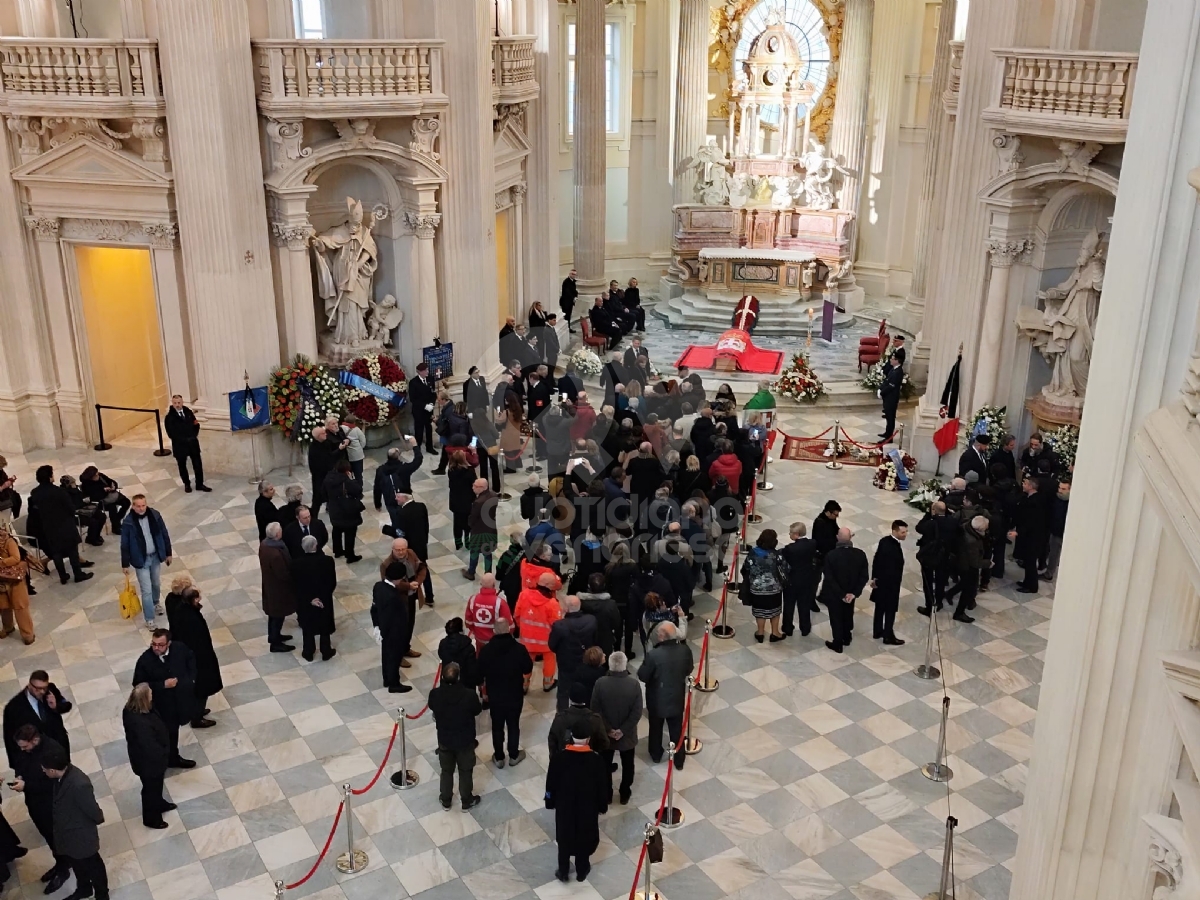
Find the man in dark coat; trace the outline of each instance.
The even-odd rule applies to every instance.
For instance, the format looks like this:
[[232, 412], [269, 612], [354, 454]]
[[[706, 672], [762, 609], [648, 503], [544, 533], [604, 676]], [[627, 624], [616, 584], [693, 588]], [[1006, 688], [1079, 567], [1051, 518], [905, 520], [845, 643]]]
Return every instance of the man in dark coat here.
[[541, 512], [549, 507], [553, 501], [551, 495], [541, 483], [537, 475], [533, 474], [529, 479], [529, 485], [522, 493], [520, 499], [520, 515], [525, 518], [530, 528], [534, 528], [541, 520]]
[[391, 693], [405, 693], [412, 690], [411, 686], [402, 683], [400, 673], [406, 646], [406, 622], [409, 617], [408, 601], [396, 587], [396, 582], [406, 578], [406, 569], [401, 562], [395, 561], [388, 566], [385, 578], [373, 586], [371, 614], [373, 624], [378, 627], [381, 635], [381, 662], [383, 683]]
[[456, 662], [443, 666], [441, 683], [428, 694], [428, 707], [434, 718], [437, 738], [437, 754], [440, 765], [440, 799], [443, 809], [450, 810], [452, 800], [454, 771], [458, 770], [460, 799], [464, 812], [480, 804], [481, 798], [473, 792], [473, 769], [475, 764], [476, 732], [476, 718], [483, 709], [475, 690], [462, 683], [460, 668]]
[[789, 530], [790, 542], [779, 551], [787, 567], [787, 579], [784, 585], [782, 631], [785, 637], [793, 635], [796, 615], [798, 611], [801, 635], [806, 637], [811, 631], [811, 608], [814, 603], [820, 574], [815, 564], [816, 547], [814, 541], [806, 536], [807, 528], [802, 522], [792, 523]]
[[869, 581], [868, 561], [865, 553], [852, 545], [852, 532], [847, 528], [838, 529], [836, 546], [825, 557], [823, 565], [823, 578], [819, 598], [828, 608], [833, 640], [826, 642], [827, 647], [837, 653], [841, 653], [844, 646], [852, 642], [854, 603]]
[[309, 444], [307, 460], [312, 482], [312, 503], [311, 507], [314, 518], [319, 518], [321, 506], [326, 502], [325, 483], [326, 477], [334, 468], [342, 453], [334, 438], [328, 435], [324, 426], [314, 428]]
[[618, 345], [623, 335], [622, 328], [614, 318], [611, 312], [603, 303], [602, 299], [597, 297], [588, 312], [588, 318], [592, 334], [605, 337], [607, 341], [607, 349], [611, 350]]
[[874, 605], [873, 638], [877, 640], [882, 639], [884, 644], [898, 646], [906, 643], [894, 635], [894, 623], [899, 601], [899, 596], [904, 568], [904, 558], [902, 543], [907, 538], [908, 528], [907, 523], [901, 520], [894, 520], [891, 526], [891, 533], [879, 542], [872, 564], [870, 584], [872, 588], [871, 601]]
[[988, 459], [988, 466], [989, 472], [995, 474], [994, 466], [999, 465], [1004, 468], [1004, 476], [1015, 481], [1017, 473], [1017, 463], [1015, 455], [1016, 437], [1007, 433], [1001, 440], [1001, 447], [993, 450]]
[[560, 307], [568, 324], [569, 331], [574, 334], [574, 329], [570, 327], [571, 317], [578, 295], [578, 288], [576, 280], [577, 275], [576, 270], [572, 269], [562, 283], [559, 302]]
[[[545, 380], [535, 371], [529, 375], [526, 395], [528, 419], [536, 425], [541, 417], [549, 409], [552, 398], [551, 384]], [[538, 459], [546, 459], [545, 441], [539, 437], [534, 441]]]
[[388, 449], [386, 461], [377, 468], [373, 485], [373, 504], [377, 511], [385, 507], [392, 520], [390, 527], [384, 527], [383, 533], [392, 537], [397, 526], [396, 513], [399, 508], [398, 495], [412, 493], [411, 479], [413, 474], [421, 468], [423, 457], [420, 448], [414, 437], [410, 437], [407, 442], [413, 454], [411, 462], [405, 462], [402, 458], [400, 446]]
[[268, 524], [265, 532], [267, 537], [258, 547], [261, 576], [262, 607], [267, 619], [268, 643], [271, 652], [290, 652], [295, 649], [289, 642], [293, 636], [282, 634], [284, 619], [296, 611], [295, 592], [290, 569], [291, 555], [282, 539], [282, 529], [277, 522]]
[[42, 755], [48, 751], [55, 751], [69, 757], [64, 748], [52, 738], [41, 733], [34, 724], [25, 724], [18, 729], [15, 738], [18, 749], [18, 758], [11, 764], [17, 780], [12, 789], [23, 796], [30, 818], [45, 841], [54, 858], [54, 865], [42, 875], [41, 881], [48, 883], [43, 893], [52, 894], [62, 887], [70, 873], [70, 864], [66, 857], [56, 851], [54, 839], [53, 818], [53, 794], [54, 782], [47, 777], [41, 766]]
[[557, 379], [557, 389], [560, 394], [565, 393], [570, 403], [575, 403], [580, 392], [584, 390], [584, 384], [572, 363], [568, 361], [564, 374]]
[[600, 384], [605, 392], [604, 405], [614, 405], [616, 396], [616, 386], [625, 382], [625, 373], [619, 353], [613, 352], [602, 368], [600, 378]]
[[141, 780], [142, 821], [144, 826], [153, 829], [166, 829], [168, 825], [163, 818], [162, 813], [176, 809], [175, 804], [166, 802], [163, 794], [165, 778], [169, 761], [169, 736], [167, 726], [153, 709], [150, 689], [144, 687], [140, 690], [136, 687], [122, 713], [128, 760], [133, 773]]
[[657, 633], [662, 640], [648, 652], [638, 671], [638, 679], [646, 684], [646, 706], [649, 719], [649, 753], [655, 763], [661, 761], [663, 754], [662, 734], [665, 723], [671, 741], [675, 744], [676, 750], [674, 762], [676, 769], [682, 769], [686, 755], [682, 739], [682, 725], [686, 696], [686, 678], [692, 671], [694, 663], [691, 648], [679, 639], [677, 630], [670, 621], [658, 626]]
[[576, 881], [585, 881], [590, 870], [590, 857], [599, 846], [599, 816], [606, 813], [612, 798], [611, 782], [604, 759], [590, 747], [586, 737], [580, 736], [573, 740], [567, 749], [551, 758], [547, 774], [545, 797], [546, 808], [555, 811], [555, 836], [558, 847], [558, 868], [555, 873], [557, 879], [566, 883], [569, 877], [571, 856], [575, 857]]
[[204, 482], [203, 469], [199, 439], [200, 425], [193, 411], [185, 406], [181, 395], [176, 394], [171, 397], [171, 408], [167, 410], [163, 423], [164, 429], [172, 445], [172, 454], [176, 461], [185, 492], [192, 493], [192, 486], [187, 467], [187, 463], [190, 458], [194, 470], [196, 491], [207, 492], [212, 491]]
[[316, 537], [319, 548], [324, 548], [328, 542], [329, 536], [328, 528], [323, 521], [314, 518], [312, 511], [307, 507], [301, 506], [297, 508], [295, 519], [283, 528], [282, 537], [291, 558], [299, 558], [303, 553], [301, 542], [304, 537], [310, 535]]
[[640, 684], [628, 671], [628, 657], [623, 652], [615, 651], [608, 657], [609, 672], [597, 681], [592, 691], [591, 710], [600, 716], [606, 730], [609, 747], [603, 754], [607, 765], [611, 768], [615, 754], [620, 753], [622, 775], [619, 790], [621, 805], [628, 803], [635, 774], [635, 750], [638, 738], [637, 731], [643, 709], [643, 700]]
[[36, 519], [37, 529], [29, 528], [40, 541], [40, 547], [52, 560], [62, 583], [66, 584], [69, 579], [64, 562], [68, 560], [75, 583], [91, 579], [94, 573], [82, 571], [93, 564], [81, 562], [78, 549], [80, 538], [78, 530], [76, 507], [65, 490], [54, 482], [53, 468], [48, 465], [39, 466], [35, 474], [37, 485], [31, 492], [29, 498], [30, 522]]
[[69, 859], [76, 878], [76, 889], [70, 896], [81, 899], [95, 896], [95, 900], [109, 900], [107, 872], [99, 850], [98, 826], [104, 822], [104, 815], [96, 801], [93, 785], [87, 775], [71, 764], [65, 750], [49, 750], [43, 753], [41, 764], [46, 775], [55, 782], [53, 793], [53, 819], [55, 850]]
[[337, 653], [332, 647], [330, 638], [335, 629], [335, 621], [333, 605], [333, 593], [337, 586], [336, 571], [333, 559], [322, 552], [315, 537], [309, 536], [302, 541], [302, 555], [291, 562], [291, 571], [295, 587], [297, 621], [302, 632], [302, 656], [306, 661], [313, 662], [317, 637], [319, 636], [322, 661], [327, 661]]
[[[836, 547], [838, 530], [837, 519], [841, 511], [840, 505], [835, 500], [829, 500], [825, 505], [822, 512], [813, 522], [811, 533], [815, 548], [814, 564], [819, 574], [823, 573], [824, 561], [826, 555]], [[810, 608], [810, 612], [819, 612], [821, 607], [814, 601]]]
[[958, 476], [966, 478], [968, 472], [974, 471], [977, 476], [977, 484], [984, 485], [990, 482], [990, 474], [987, 463], [991, 441], [991, 437], [986, 433], [982, 433], [974, 437], [972, 445], [965, 449], [960, 456], [958, 464]]
[[520, 747], [520, 720], [524, 698], [524, 680], [532, 672], [533, 662], [526, 648], [512, 635], [509, 620], [498, 616], [493, 624], [493, 637], [485, 643], [479, 653], [478, 667], [489, 703], [492, 728], [493, 761], [498, 769], [505, 766], [505, 734], [507, 730], [508, 765], [514, 766], [524, 760], [526, 753]]
[[208, 698], [223, 690], [223, 682], [209, 627], [202, 613], [201, 594], [197, 587], [188, 587], [179, 595], [169, 595], [166, 608], [169, 628], [173, 643], [185, 645], [194, 654], [196, 667], [194, 689], [195, 702], [193, 716], [190, 723], [193, 729], [213, 727], [216, 723], [204, 715], [210, 711], [206, 706]]
[[1022, 483], [1022, 495], [1015, 510], [1012, 530], [1008, 534], [1009, 539], [1015, 540], [1013, 555], [1015, 560], [1019, 560], [1024, 570], [1024, 577], [1016, 589], [1022, 593], [1036, 593], [1038, 585], [1038, 562], [1048, 546], [1050, 518], [1044, 494], [1040, 492], [1038, 482], [1032, 476], [1026, 476]]
[[468, 412], [473, 413], [480, 411], [486, 412], [489, 408], [491, 396], [486, 380], [480, 372], [477, 366], [472, 366], [469, 370], [467, 379], [463, 384], [463, 401]]
[[953, 619], [970, 625], [975, 620], [966, 613], [974, 608], [981, 572], [991, 566], [987, 537], [990, 523], [984, 514], [971, 517], [954, 519], [958, 528], [957, 541], [954, 559], [959, 580], [960, 596]]
[[44, 735], [53, 739], [69, 753], [70, 742], [62, 717], [72, 709], [73, 705], [50, 680], [46, 670], [36, 670], [31, 673], [26, 687], [12, 698], [5, 706], [3, 716], [3, 731], [9, 766], [14, 768], [21, 751], [16, 742], [16, 733], [23, 725], [32, 724]]
[[597, 624], [594, 616], [582, 612], [579, 597], [573, 595], [565, 597], [562, 604], [564, 616], [552, 625], [549, 634], [548, 645], [551, 652], [555, 654], [558, 670], [557, 709], [561, 712], [568, 707], [571, 686], [578, 670], [582, 665], [584, 651], [596, 643]]
[[414, 377], [409, 380], [408, 389], [409, 408], [412, 414], [414, 425], [414, 436], [418, 445], [423, 442], [427, 453], [434, 453], [432, 418], [436, 391], [433, 383], [428, 374], [428, 366], [423, 362], [417, 365]]
[[[429, 553], [429, 523], [428, 510], [425, 504], [416, 500], [408, 493], [399, 497], [400, 505], [395, 518], [395, 538], [406, 538], [409, 547], [422, 563], [428, 563]], [[432, 606], [434, 602], [433, 588], [430, 570], [426, 567], [423, 584], [425, 602]]]
[[595, 618], [597, 627], [595, 641], [607, 658], [616, 648], [616, 641], [621, 632], [622, 617], [616, 602], [606, 588], [606, 579], [603, 571], [596, 571], [589, 575], [586, 591], [578, 594], [582, 613], [591, 615]]
[[918, 522], [916, 529], [920, 537], [918, 541], [917, 559], [921, 567], [923, 591], [925, 603], [916, 610], [923, 615], [929, 615], [931, 609], [941, 611], [944, 604], [946, 587], [951, 567], [951, 557], [957, 537], [955, 524], [957, 520], [948, 516], [946, 504], [940, 500], [933, 503], [929, 512]]
[[170, 748], [169, 767], [190, 769], [196, 765], [195, 761], [181, 757], [178, 750], [179, 728], [195, 717], [195, 690], [196, 668], [195, 658], [190, 649], [182, 643], [173, 646], [170, 630], [158, 628], [154, 630], [150, 646], [136, 661], [131, 684], [148, 683], [153, 693], [153, 708], [162, 718], [168, 729]]
[[552, 721], [547, 737], [548, 751], [551, 759], [570, 746], [572, 738], [588, 738], [589, 742], [599, 753], [609, 749], [606, 728], [600, 716], [590, 708], [592, 687], [582, 682], [577, 682], [572, 686], [569, 705], [558, 712]]
[[904, 373], [902, 363], [887, 368], [883, 383], [880, 389], [880, 398], [882, 402], [882, 410], [885, 421], [884, 432], [878, 436], [884, 440], [890, 440], [895, 432], [895, 421], [901, 396]]

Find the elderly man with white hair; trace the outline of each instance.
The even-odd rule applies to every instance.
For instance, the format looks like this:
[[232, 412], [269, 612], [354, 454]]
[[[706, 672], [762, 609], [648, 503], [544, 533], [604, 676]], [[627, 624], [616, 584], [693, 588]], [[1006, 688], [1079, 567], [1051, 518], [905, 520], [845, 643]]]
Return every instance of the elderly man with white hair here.
[[312, 429], [308, 453], [308, 465], [312, 481], [312, 510], [314, 518], [319, 518], [320, 508], [325, 501], [324, 481], [326, 477], [335, 467], [338, 461], [345, 458], [344, 450], [339, 446], [338, 440], [339, 430], [332, 436], [325, 426], [318, 426]]
[[628, 658], [624, 652], [614, 651], [608, 658], [609, 672], [598, 680], [592, 692], [591, 707], [602, 719], [610, 741], [609, 749], [602, 754], [610, 771], [616, 753], [620, 753], [621, 773], [619, 796], [622, 805], [628, 804], [635, 773], [635, 750], [638, 738], [637, 731], [643, 709], [642, 688], [628, 671]]
[[649, 720], [649, 753], [654, 762], [661, 762], [663, 755], [663, 724], [667, 726], [670, 739], [676, 746], [674, 762], [677, 769], [682, 769], [686, 755], [682, 740], [684, 711], [686, 699], [686, 679], [693, 669], [694, 663], [691, 648], [680, 639], [678, 629], [670, 622], [663, 622], [654, 630], [653, 639], [656, 643], [648, 652], [638, 671], [638, 677], [646, 686], [646, 704]]
[[284, 619], [296, 612], [296, 596], [291, 567], [291, 555], [282, 539], [282, 529], [278, 522], [271, 522], [265, 529], [266, 539], [260, 543], [258, 552], [261, 574], [262, 607], [267, 619], [268, 643], [271, 652], [291, 652], [295, 648], [288, 643], [293, 637], [282, 633]]
[[865, 552], [853, 546], [853, 534], [849, 528], [838, 529], [836, 546], [823, 559], [823, 578], [819, 598], [828, 608], [833, 640], [825, 642], [827, 647], [837, 653], [841, 653], [844, 646], [850, 644], [852, 639], [854, 607], [855, 601], [869, 582], [869, 565]]
[[569, 706], [570, 690], [578, 671], [582, 667], [584, 651], [596, 644], [597, 624], [595, 616], [582, 612], [580, 598], [575, 595], [568, 595], [561, 604], [565, 615], [551, 626], [548, 643], [551, 652], [555, 654], [559, 671], [557, 707], [560, 712]]

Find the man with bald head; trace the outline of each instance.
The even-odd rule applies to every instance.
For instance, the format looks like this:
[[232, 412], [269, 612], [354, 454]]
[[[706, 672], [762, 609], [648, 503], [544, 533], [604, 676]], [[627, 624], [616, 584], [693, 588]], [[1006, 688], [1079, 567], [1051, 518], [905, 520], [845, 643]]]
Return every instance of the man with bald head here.
[[925, 603], [917, 608], [918, 613], [929, 616], [931, 609], [941, 612], [945, 599], [951, 553], [957, 538], [956, 531], [957, 519], [947, 516], [947, 504], [941, 500], [933, 502], [929, 512], [916, 524], [916, 530], [920, 537], [917, 544], [917, 559], [921, 567], [923, 591]]
[[[390, 553], [380, 564], [380, 579], [393, 581], [398, 594], [405, 606], [405, 617], [401, 643], [402, 661], [398, 664], [404, 669], [412, 666], [408, 659], [421, 656], [420, 652], [413, 649], [412, 638], [417, 608], [426, 604], [420, 587], [428, 576], [428, 567], [411, 548], [407, 538], [397, 538], [392, 541]], [[394, 563], [400, 567], [396, 578], [389, 578], [388, 572], [392, 571]]]
[[[396, 494], [397, 508], [393, 514], [394, 532], [393, 537], [402, 537], [407, 539], [409, 547], [422, 563], [428, 563], [429, 553], [429, 517], [426, 505], [413, 497], [410, 491], [402, 491]], [[424, 577], [424, 602], [431, 606], [434, 602], [433, 585], [427, 565]]]
[[826, 554], [823, 564], [823, 577], [819, 600], [827, 606], [832, 634], [832, 640], [825, 642], [827, 647], [837, 653], [841, 653], [844, 646], [851, 643], [853, 627], [854, 603], [869, 581], [869, 567], [866, 553], [852, 545], [853, 534], [849, 528], [843, 527], [837, 531], [837, 542], [833, 550]]
[[566, 709], [570, 701], [570, 690], [578, 671], [582, 667], [584, 651], [596, 644], [597, 624], [595, 616], [581, 611], [581, 602], [578, 596], [568, 595], [563, 602], [564, 617], [553, 624], [550, 631], [548, 646], [556, 656], [559, 672], [557, 707], [560, 712]]
[[475, 497], [468, 515], [468, 537], [466, 543], [469, 553], [468, 566], [461, 571], [464, 578], [473, 582], [481, 555], [483, 559], [484, 572], [491, 572], [493, 565], [493, 555], [498, 542], [498, 527], [497, 523], [499, 495], [489, 489], [488, 481], [484, 478], [477, 478], [473, 484]]
[[654, 629], [651, 636], [654, 646], [647, 653], [638, 671], [638, 677], [646, 686], [646, 708], [649, 719], [649, 753], [654, 762], [660, 762], [663, 755], [663, 725], [667, 726], [669, 737], [676, 747], [674, 762], [677, 769], [682, 769], [686, 755], [682, 739], [683, 716], [686, 699], [686, 678], [692, 671], [694, 663], [691, 649], [679, 636], [678, 629], [670, 622], [663, 622]]

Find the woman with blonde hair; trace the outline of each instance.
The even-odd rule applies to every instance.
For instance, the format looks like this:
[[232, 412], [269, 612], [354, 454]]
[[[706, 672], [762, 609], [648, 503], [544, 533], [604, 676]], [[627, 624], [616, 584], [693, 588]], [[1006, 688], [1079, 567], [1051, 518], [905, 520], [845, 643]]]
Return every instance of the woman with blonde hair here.
[[36, 638], [29, 608], [29, 595], [26, 582], [27, 564], [22, 558], [13, 527], [11, 523], [0, 523], [0, 625], [0, 637], [6, 637], [18, 628], [25, 645], [32, 644]]
[[177, 807], [164, 799], [163, 791], [170, 750], [168, 728], [153, 706], [153, 693], [148, 683], [138, 683], [132, 690], [122, 714], [130, 766], [142, 783], [141, 793], [143, 824], [148, 828], [163, 829], [169, 827], [162, 817], [163, 812], [173, 810]]

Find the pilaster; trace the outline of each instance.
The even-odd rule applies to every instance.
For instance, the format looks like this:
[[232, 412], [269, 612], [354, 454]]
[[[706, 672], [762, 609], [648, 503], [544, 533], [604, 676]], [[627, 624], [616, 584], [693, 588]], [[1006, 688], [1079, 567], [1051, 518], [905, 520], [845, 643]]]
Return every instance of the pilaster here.
[[705, 144], [707, 136], [709, 60], [708, 55], [710, 17], [708, 0], [681, 0], [680, 11], [673, 152], [674, 164], [674, 204], [694, 202], [695, 171], [691, 168], [681, 169], [682, 162], [696, 153], [697, 149]]
[[604, 44], [605, 0], [577, 0], [574, 147], [574, 266], [577, 270], [581, 300], [585, 311], [592, 295], [606, 287], [605, 258], [606, 217], [605, 212], [606, 175], [605, 70]]
[[559, 270], [558, 197], [559, 172], [557, 166], [558, 136], [556, 127], [560, 93], [560, 79], [558, 75], [558, 36], [557, 0], [529, 0], [531, 32], [535, 37], [534, 60], [536, 79], [541, 88], [541, 96], [529, 104], [526, 115], [530, 153], [526, 160], [527, 178], [525, 264], [526, 294], [529, 302], [539, 298], [551, 308], [556, 306], [560, 282]]
[[1027, 261], [1034, 244], [1031, 239], [1012, 241], [992, 241], [987, 245], [991, 267], [983, 316], [974, 389], [971, 398], [971, 409], [994, 403], [1001, 361], [1000, 355], [1007, 310], [1010, 279], [1012, 267], [1018, 260]]
[[838, 208], [859, 213], [866, 164], [865, 153], [871, 85], [871, 62], [875, 7], [875, 0], [846, 0], [841, 55], [839, 62], [837, 94], [829, 151], [833, 157], [843, 159], [845, 167], [851, 174], [845, 176], [838, 198]]

